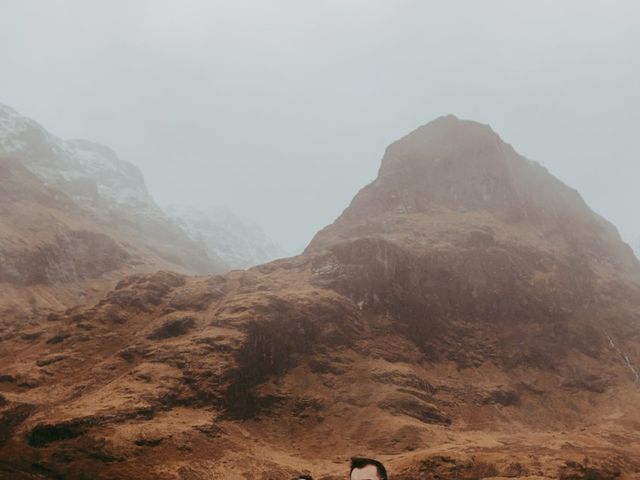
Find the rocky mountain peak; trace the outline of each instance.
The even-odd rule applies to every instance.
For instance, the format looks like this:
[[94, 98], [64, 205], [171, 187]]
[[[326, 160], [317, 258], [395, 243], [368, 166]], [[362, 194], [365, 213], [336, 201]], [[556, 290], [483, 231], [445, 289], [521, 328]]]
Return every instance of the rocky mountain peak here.
[[50, 135], [36, 122], [28, 118], [21, 115], [12, 108], [6, 105], [0, 104], [0, 151], [6, 154], [48, 152], [48, 144]]
[[490, 211], [494, 214], [513, 219], [540, 217], [555, 217], [565, 214], [573, 214], [586, 207], [578, 194], [550, 175], [542, 166], [519, 155], [487, 125], [449, 115], [435, 120], [417, 129], [390, 145], [385, 152], [377, 179], [359, 193], [344, 214], [347, 219], [388, 212], [403, 213], [478, 210]]
[[462, 158], [467, 157], [471, 154], [486, 150], [492, 151], [501, 147], [508, 147], [489, 125], [469, 120], [461, 120], [453, 114], [439, 117], [428, 123], [419, 127], [390, 145], [385, 156], [380, 173], [382, 175], [392, 172], [397, 165], [397, 161], [407, 157], [417, 157], [422, 161], [434, 161], [444, 158]]
[[81, 139], [64, 140], [48, 132], [36, 122], [20, 114], [8, 106], [0, 105], [0, 154], [13, 156], [20, 159], [22, 163], [48, 185], [59, 188], [86, 207], [96, 210], [104, 209], [107, 204], [129, 204], [146, 205], [154, 203], [147, 191], [142, 174], [137, 167], [118, 158], [114, 151], [103, 145]]
[[618, 266], [629, 266], [636, 271], [640, 271], [631, 249], [623, 243], [615, 227], [590, 209], [578, 192], [549, 173], [543, 166], [520, 155], [487, 125], [447, 115], [420, 127], [393, 143], [386, 149], [377, 178], [358, 192], [349, 206], [335, 222], [319, 232], [309, 245], [308, 251], [324, 248], [330, 245], [365, 237], [379, 236], [417, 248], [431, 248], [432, 244], [453, 245], [480, 230], [492, 236], [499, 234], [528, 243], [539, 249], [544, 243], [546, 248], [560, 250], [572, 255], [578, 252], [592, 258], [598, 257]]

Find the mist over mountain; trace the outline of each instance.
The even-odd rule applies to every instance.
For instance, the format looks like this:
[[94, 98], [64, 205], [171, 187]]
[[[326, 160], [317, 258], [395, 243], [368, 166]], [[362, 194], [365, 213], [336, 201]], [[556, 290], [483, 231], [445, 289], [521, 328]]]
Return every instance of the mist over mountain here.
[[638, 131], [640, 124], [640, 1], [586, 2], [578, 0], [404, 1], [366, 0], [248, 0], [0, 1], [0, 480], [382, 480], [376, 461], [350, 471], [354, 457], [382, 461], [391, 480], [640, 480], [640, 255]]
[[259, 226], [245, 223], [227, 207], [207, 208], [209, 209], [180, 205], [170, 205], [164, 209], [174, 221], [183, 228], [193, 241], [203, 246], [210, 255], [220, 258], [231, 268], [238, 269], [244, 269], [282, 257], [286, 256], [284, 250], [269, 239]]
[[209, 218], [203, 213], [192, 213], [180, 221], [167, 215], [155, 202], [146, 189], [143, 176], [137, 167], [119, 159], [110, 148], [84, 140], [63, 140], [50, 133], [37, 123], [5, 105], [0, 105], [0, 157], [2, 205], [0, 212], [0, 282], [3, 286], [0, 296], [5, 321], [22, 317], [27, 318], [39, 309], [59, 308], [94, 299], [109, 289], [125, 275], [167, 269], [185, 273], [211, 273], [246, 267], [281, 256], [281, 251], [256, 227], [245, 225], [229, 211], [212, 211]]
[[614, 223], [628, 243], [640, 235], [635, 212], [626, 206], [640, 204], [640, 164], [634, 147], [640, 122], [640, 65], [638, 58], [640, 4], [634, 0], [618, 0], [614, 3], [540, 0], [473, 2], [327, 0], [323, 2], [190, 0], [188, 6], [169, 0], [140, 0], [109, 2], [23, 0], [3, 3], [0, 18], [0, 101], [37, 120], [62, 138], [87, 138], [109, 146], [141, 169], [154, 199], [160, 204], [227, 205], [244, 221], [259, 224], [269, 237], [288, 250], [299, 251], [319, 229], [332, 221], [352, 198], [352, 193], [375, 178], [378, 157], [388, 144], [425, 121], [450, 112], [489, 123], [529, 158], [543, 163], [554, 175], [578, 189], [593, 209]]
[[66, 195], [80, 208], [86, 211], [98, 222], [106, 228], [113, 229], [128, 237], [135, 237], [167, 262], [177, 264], [182, 270], [202, 273], [220, 271], [223, 266], [215, 264], [219, 259], [211, 258], [182, 231], [156, 204], [146, 190], [142, 174], [135, 166], [119, 159], [109, 148], [83, 140], [65, 141], [52, 135], [34, 121], [20, 115], [8, 106], [0, 106], [0, 154], [17, 160], [49, 187], [57, 189]]
[[304, 470], [329, 480], [343, 479], [345, 452], [383, 458], [398, 480], [448, 478], [632, 479], [640, 469], [637, 435], [640, 374], [640, 264], [611, 223], [592, 211], [577, 192], [517, 152], [486, 125], [446, 115], [424, 125], [387, 147], [377, 178], [358, 192], [339, 218], [316, 235], [302, 255], [220, 275], [191, 277], [166, 271], [126, 277], [96, 303], [6, 325], [0, 345], [0, 467], [20, 480], [34, 474], [71, 479], [92, 478], [288, 478]]
[[586, 261], [600, 264], [606, 259], [622, 270], [635, 270], [638, 266], [630, 247], [623, 242], [616, 228], [588, 207], [579, 193], [554, 177], [542, 166], [521, 156], [488, 126], [449, 115], [435, 120], [413, 131], [387, 148], [376, 180], [361, 190], [337, 220], [317, 234], [307, 250], [317, 248], [354, 235], [387, 233], [396, 236], [413, 225], [403, 225], [405, 216], [436, 218], [445, 214], [448, 221], [460, 216], [460, 223], [473, 224], [474, 219], [489, 214], [513, 228], [523, 224], [534, 230], [540, 243], [563, 240], [564, 253], [570, 255], [583, 254]]
[[[230, 209], [221, 207], [206, 209], [175, 205], [167, 208], [168, 215], [155, 202], [147, 191], [142, 173], [137, 167], [119, 159], [110, 148], [84, 140], [61, 140], [48, 132], [34, 121], [20, 115], [8, 106], [0, 105], [0, 156], [16, 159], [50, 188], [56, 188], [102, 223], [127, 233], [142, 235], [160, 252], [164, 252], [169, 261], [174, 261], [196, 273], [204, 273], [233, 268], [245, 268], [283, 256], [283, 250], [268, 239], [259, 226], [243, 223]], [[174, 251], [180, 244], [184, 245], [183, 252]]]

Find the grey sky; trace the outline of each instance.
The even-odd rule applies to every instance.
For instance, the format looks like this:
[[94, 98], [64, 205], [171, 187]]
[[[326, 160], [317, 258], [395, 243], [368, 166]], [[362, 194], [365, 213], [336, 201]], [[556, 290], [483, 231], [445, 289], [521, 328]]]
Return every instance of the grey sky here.
[[82, 137], [106, 144], [142, 169], [151, 192], [160, 203], [226, 204], [243, 217], [260, 224], [271, 237], [290, 250], [304, 246], [316, 230], [335, 219], [359, 188], [374, 179], [385, 145], [437, 116], [448, 113], [488, 123], [521, 153], [547, 166], [550, 171], [581, 192], [593, 208], [614, 222], [628, 239], [639, 237], [640, 169], [638, 140], [640, 136], [640, 1], [534, 0], [441, 1], [257, 0], [253, 1], [119, 0], [0, 0], [0, 103], [6, 103], [64, 138]]

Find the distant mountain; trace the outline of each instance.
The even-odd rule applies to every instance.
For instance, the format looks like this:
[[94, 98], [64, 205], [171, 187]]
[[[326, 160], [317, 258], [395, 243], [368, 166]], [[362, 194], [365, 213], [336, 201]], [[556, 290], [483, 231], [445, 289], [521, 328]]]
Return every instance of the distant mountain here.
[[101, 213], [105, 210], [120, 210], [124, 207], [135, 207], [157, 211], [153, 202], [146, 189], [142, 175], [136, 167], [117, 158], [114, 152], [107, 147], [83, 140], [63, 140], [51, 134], [34, 121], [19, 114], [9, 107], [0, 104], [0, 152], [20, 159], [25, 166], [47, 184], [58, 188], [83, 206]]
[[11, 310], [24, 318], [29, 316], [28, 311], [35, 306], [57, 308], [84, 301], [86, 292], [94, 286], [92, 281], [114, 279], [126, 272], [136, 272], [136, 265], [142, 263], [142, 252], [137, 252], [115, 240], [109, 229], [96, 223], [89, 214], [59, 190], [47, 186], [19, 161], [0, 157], [0, 286], [0, 306], [3, 310], [2, 320], [11, 320]]
[[[125, 274], [167, 269], [185, 273], [216, 273], [226, 270], [224, 262], [195, 242], [156, 205], [146, 189], [142, 175], [136, 167], [119, 159], [109, 148], [83, 140], [63, 140], [51, 134], [34, 121], [19, 114], [9, 107], [0, 105], [0, 226], [0, 283], [4, 284], [3, 292], [11, 292], [9, 285], [33, 288], [51, 287], [57, 289], [55, 295], [41, 295], [34, 303], [56, 305], [52, 298], [63, 299], [66, 304], [82, 301], [85, 295], [74, 296], [90, 285], [94, 287], [111, 282]], [[26, 291], [6, 295], [15, 299]], [[66, 295], [73, 289], [79, 289], [76, 294]]]
[[380, 457], [397, 480], [506, 478], [630, 480], [640, 471], [640, 264], [613, 225], [593, 212], [579, 194], [539, 165], [521, 156], [488, 126], [447, 115], [425, 125], [387, 147], [377, 179], [362, 189], [336, 221], [318, 233], [303, 254], [241, 271], [207, 277], [191, 277], [165, 272], [127, 277], [93, 306], [73, 308], [53, 317], [35, 318], [25, 327], [4, 330], [0, 342], [0, 473], [9, 468], [8, 478], [93, 478], [180, 479], [293, 478], [304, 469], [326, 480], [342, 479], [349, 455]]
[[170, 217], [189, 235], [192, 240], [203, 246], [210, 256], [222, 259], [230, 268], [237, 269], [247, 268], [285, 256], [284, 250], [267, 237], [260, 227], [243, 222], [237, 215], [227, 208], [223, 207], [212, 208], [208, 210], [185, 206], [174, 205], [165, 208]]

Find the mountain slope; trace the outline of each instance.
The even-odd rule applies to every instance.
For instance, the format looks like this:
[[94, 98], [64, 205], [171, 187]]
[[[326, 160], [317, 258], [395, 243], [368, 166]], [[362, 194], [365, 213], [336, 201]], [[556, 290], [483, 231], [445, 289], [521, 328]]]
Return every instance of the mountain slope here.
[[18, 161], [0, 157], [0, 196], [2, 203], [0, 210], [0, 302], [2, 312], [1, 324], [11, 323], [15, 320], [29, 318], [40, 308], [62, 309], [66, 306], [75, 304], [99, 292], [104, 292], [104, 287], [97, 288], [98, 283], [104, 282], [108, 285], [115, 278], [133, 270], [125, 268], [135, 262], [134, 256], [100, 228], [69, 198], [59, 191], [45, 185]]
[[492, 478], [632, 479], [640, 469], [640, 413], [640, 265], [612, 226], [589, 210], [580, 196], [505, 144], [487, 126], [444, 116], [388, 147], [378, 178], [360, 192], [338, 220], [315, 237], [303, 255], [204, 279], [163, 272], [127, 278], [92, 308], [72, 308], [62, 315], [5, 334], [0, 345], [0, 458], [6, 470], [66, 478], [283, 478], [305, 470], [325, 479], [344, 478], [348, 456], [361, 454], [383, 458], [395, 479]]
[[95, 222], [152, 249], [168, 263], [175, 264], [180, 271], [199, 273], [210, 273], [224, 270], [224, 266], [218, 258], [209, 258], [204, 250], [193, 242], [155, 203], [147, 192], [142, 175], [136, 167], [119, 159], [109, 148], [83, 140], [73, 140], [65, 141], [52, 135], [34, 121], [22, 116], [7, 106], [0, 105], [0, 155], [18, 160], [47, 186], [63, 193], [78, 206], [89, 213]]
[[59, 190], [46, 184], [16, 159], [0, 156], [0, 290], [0, 324], [4, 330], [22, 327], [25, 323], [53, 310], [62, 310], [69, 306], [98, 299], [124, 276], [139, 272], [148, 272], [160, 268], [188, 271], [184, 266], [167, 260], [139, 238], [113, 227], [79, 205]]
[[[126, 250], [105, 234], [82, 230], [83, 226], [91, 223], [83, 211], [65, 195], [45, 185], [18, 162], [0, 158], [0, 194], [3, 200], [3, 207], [1, 215], [3, 252], [0, 264], [0, 281], [22, 285], [67, 283], [95, 277], [122, 267], [130, 256]], [[82, 252], [83, 247], [89, 251]]]

